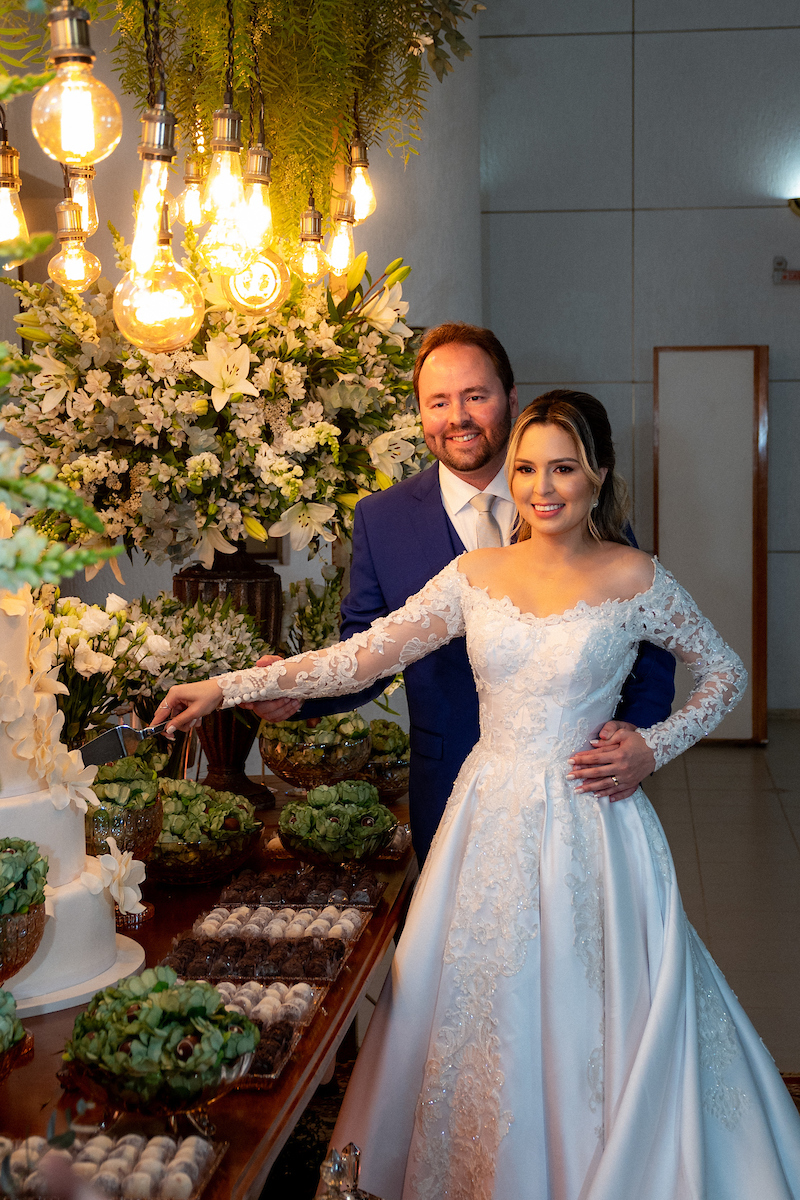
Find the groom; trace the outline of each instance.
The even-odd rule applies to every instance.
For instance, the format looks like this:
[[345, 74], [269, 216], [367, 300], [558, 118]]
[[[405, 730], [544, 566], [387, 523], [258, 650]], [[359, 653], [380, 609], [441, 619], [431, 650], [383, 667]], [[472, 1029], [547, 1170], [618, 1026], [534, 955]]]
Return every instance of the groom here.
[[[509, 543], [516, 510], [504, 475], [505, 448], [519, 407], [512, 369], [504, 347], [490, 330], [451, 322], [429, 330], [421, 344], [414, 371], [414, 383], [426, 445], [438, 461], [420, 474], [361, 500], [355, 510], [350, 591], [342, 605], [342, 639], [364, 630], [373, 620], [399, 607], [463, 550]], [[404, 669], [410, 721], [411, 759], [409, 794], [412, 837], [421, 864], [427, 852], [458, 772], [479, 736], [478, 699], [463, 637]], [[668, 716], [674, 693], [674, 661], [667, 652], [645, 644], [626, 684], [616, 720], [606, 724], [595, 749], [577, 756], [573, 769], [587, 791], [602, 788], [615, 799], [625, 798], [655, 768], [649, 748], [634, 750], [614, 738], [620, 728], [646, 727]], [[301, 714], [305, 719], [361, 705], [381, 694], [387, 683], [383, 680], [354, 695], [304, 703]], [[253, 710], [271, 720], [289, 719], [300, 707], [294, 700], [255, 703]]]

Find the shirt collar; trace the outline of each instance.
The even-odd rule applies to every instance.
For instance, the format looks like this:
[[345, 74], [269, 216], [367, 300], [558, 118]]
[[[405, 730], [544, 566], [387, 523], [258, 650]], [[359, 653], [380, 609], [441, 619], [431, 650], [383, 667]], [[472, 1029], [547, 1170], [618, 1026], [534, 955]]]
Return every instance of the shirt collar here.
[[[453, 514], [470, 505], [470, 501], [480, 490], [456, 475], [440, 462], [439, 467], [439, 479], [441, 491], [447, 506]], [[510, 493], [503, 466], [494, 478], [483, 491], [508, 501], [513, 504], [513, 499]]]

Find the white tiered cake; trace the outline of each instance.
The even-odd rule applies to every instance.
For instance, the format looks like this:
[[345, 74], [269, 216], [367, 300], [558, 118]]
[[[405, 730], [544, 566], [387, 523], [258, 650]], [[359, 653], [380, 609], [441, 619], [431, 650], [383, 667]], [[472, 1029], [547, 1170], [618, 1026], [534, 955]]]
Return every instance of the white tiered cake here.
[[57, 708], [55, 693], [63, 689], [52, 673], [52, 642], [44, 631], [44, 615], [33, 606], [28, 587], [16, 594], [0, 593], [0, 836], [34, 840], [49, 860], [45, 930], [42, 943], [29, 964], [6, 984], [16, 1000], [18, 1014], [31, 1016], [81, 1003], [101, 988], [141, 968], [145, 955], [139, 944], [116, 934], [113, 901], [108, 891], [89, 886], [80, 878], [86, 869], [84, 818], [95, 768], [84, 768], [78, 751], [70, 752], [59, 740], [64, 718]]

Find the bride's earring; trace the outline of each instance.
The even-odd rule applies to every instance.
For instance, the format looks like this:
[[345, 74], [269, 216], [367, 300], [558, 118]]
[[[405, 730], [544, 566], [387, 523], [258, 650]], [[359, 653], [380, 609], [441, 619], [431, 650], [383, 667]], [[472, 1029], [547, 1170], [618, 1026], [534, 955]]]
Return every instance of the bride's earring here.
[[599, 505], [599, 501], [596, 497], [591, 506], [592, 510], [596, 509]]

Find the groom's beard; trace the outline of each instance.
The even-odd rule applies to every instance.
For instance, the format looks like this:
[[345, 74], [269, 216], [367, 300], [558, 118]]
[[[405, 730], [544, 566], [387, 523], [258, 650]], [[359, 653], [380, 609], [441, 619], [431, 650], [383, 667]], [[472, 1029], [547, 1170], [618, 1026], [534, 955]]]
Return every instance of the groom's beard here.
[[[453, 471], [464, 473], [480, 470], [498, 456], [504, 454], [512, 426], [512, 418], [509, 406], [501, 423], [485, 428], [472, 421], [451, 427], [436, 435], [426, 435], [425, 440], [429, 449], [440, 462]], [[454, 437], [473, 433], [477, 435], [469, 441], [462, 443], [453, 440]]]

